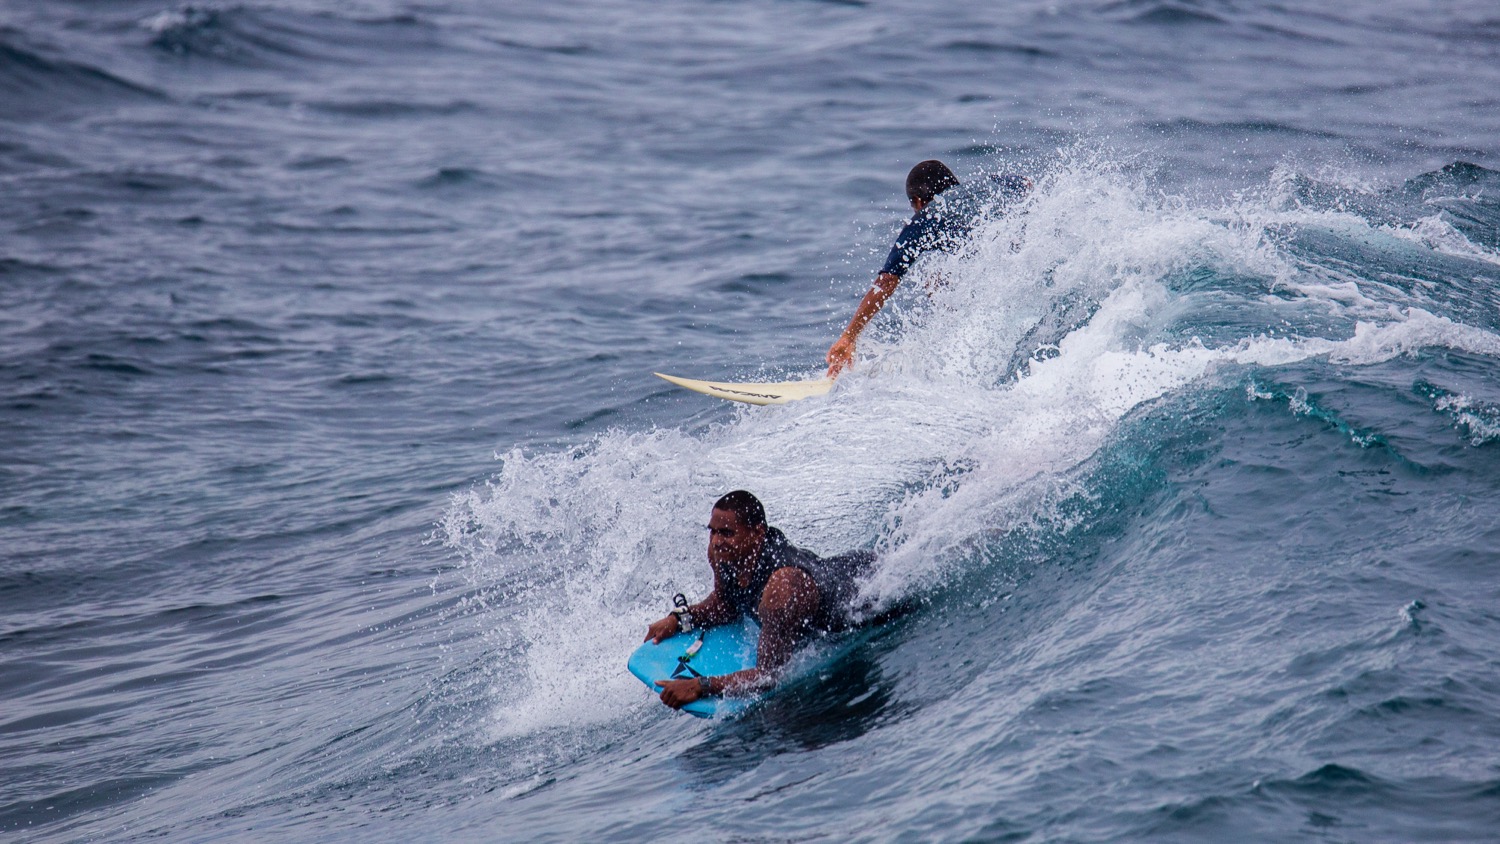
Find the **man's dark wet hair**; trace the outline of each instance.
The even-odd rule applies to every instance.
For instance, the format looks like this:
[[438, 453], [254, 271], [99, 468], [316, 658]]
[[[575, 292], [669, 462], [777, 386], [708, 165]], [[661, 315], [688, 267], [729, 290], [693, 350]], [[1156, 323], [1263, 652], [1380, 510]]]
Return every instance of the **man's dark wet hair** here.
[[941, 162], [936, 160], [925, 160], [914, 166], [909, 173], [906, 182], [906, 192], [910, 200], [920, 200], [925, 203], [929, 203], [940, 193], [959, 184], [951, 170]]
[[741, 525], [750, 528], [762, 527], [766, 524], [764, 509], [760, 501], [750, 492], [743, 490], [736, 490], [726, 494], [716, 501], [713, 509], [722, 509], [734, 512]]

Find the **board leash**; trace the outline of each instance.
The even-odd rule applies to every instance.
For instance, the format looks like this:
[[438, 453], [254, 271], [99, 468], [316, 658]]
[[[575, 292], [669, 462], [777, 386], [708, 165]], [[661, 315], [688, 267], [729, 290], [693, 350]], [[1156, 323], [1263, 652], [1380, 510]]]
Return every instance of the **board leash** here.
[[[670, 679], [677, 679], [686, 674], [694, 678], [700, 678], [704, 676], [689, 664], [701, 649], [704, 643], [707, 629], [701, 628], [698, 636], [682, 655], [677, 657], [677, 665], [670, 675]], [[686, 612], [688, 604], [685, 594], [679, 593], [674, 597], [675, 612], [685, 615], [691, 624], [691, 614]], [[683, 621], [680, 614], [679, 623]]]

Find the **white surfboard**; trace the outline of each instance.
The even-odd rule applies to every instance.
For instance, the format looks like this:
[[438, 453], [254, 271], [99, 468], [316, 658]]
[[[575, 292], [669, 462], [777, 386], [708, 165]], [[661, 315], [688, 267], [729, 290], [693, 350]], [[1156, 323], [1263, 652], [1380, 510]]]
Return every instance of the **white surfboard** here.
[[829, 392], [835, 382], [827, 378], [813, 380], [771, 383], [750, 383], [714, 382], [683, 378], [659, 373], [654, 374], [670, 383], [695, 392], [727, 400], [757, 405], [777, 405], [806, 398], [823, 395]]

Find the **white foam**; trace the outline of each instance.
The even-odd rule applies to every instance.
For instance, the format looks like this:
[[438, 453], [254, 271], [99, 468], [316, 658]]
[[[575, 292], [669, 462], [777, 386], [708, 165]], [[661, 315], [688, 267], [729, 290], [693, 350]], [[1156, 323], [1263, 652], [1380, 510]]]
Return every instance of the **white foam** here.
[[1438, 397], [1435, 402], [1435, 408], [1449, 414], [1457, 424], [1460, 430], [1469, 438], [1470, 444], [1476, 447], [1500, 438], [1500, 415], [1494, 408], [1477, 401], [1467, 394], [1452, 394]]
[[1462, 233], [1439, 214], [1435, 214], [1406, 225], [1384, 226], [1380, 228], [1395, 238], [1417, 244], [1425, 248], [1445, 254], [1500, 266], [1500, 255], [1467, 239]]
[[[1290, 225], [1369, 230], [1357, 217], [1284, 208], [1271, 196], [1205, 210], [1157, 195], [1136, 179], [1086, 160], [1068, 162], [1040, 180], [1023, 213], [986, 222], [966, 253], [933, 262], [927, 271], [947, 283], [930, 298], [907, 296], [861, 342], [861, 363], [825, 398], [739, 413], [732, 422], [702, 430], [612, 431], [570, 452], [505, 454], [500, 472], [484, 487], [456, 497], [441, 528], [476, 584], [492, 596], [497, 659], [519, 659], [523, 680], [497, 687], [496, 735], [599, 722], [657, 705], [622, 669], [627, 655], [676, 590], [701, 597], [709, 587], [704, 527], [713, 498], [734, 487], [753, 490], [793, 541], [825, 553], [874, 544], [883, 559], [866, 595], [886, 601], [928, 588], [982, 539], [1017, 526], [1074, 489], [1073, 470], [1098, 452], [1128, 413], [1233, 366], [1279, 367], [1321, 356], [1340, 364], [1369, 365], [1436, 345], [1500, 357], [1500, 338], [1396, 299], [1398, 291], [1282, 254], [1266, 231]], [[1176, 333], [1186, 315], [1226, 302], [1264, 315], [1264, 324], [1216, 345]], [[1240, 289], [1174, 289], [1183, 274], [1203, 266], [1240, 280]], [[1319, 312], [1326, 335], [1301, 330], [1308, 307]], [[1030, 344], [1049, 347], [1034, 360]]]

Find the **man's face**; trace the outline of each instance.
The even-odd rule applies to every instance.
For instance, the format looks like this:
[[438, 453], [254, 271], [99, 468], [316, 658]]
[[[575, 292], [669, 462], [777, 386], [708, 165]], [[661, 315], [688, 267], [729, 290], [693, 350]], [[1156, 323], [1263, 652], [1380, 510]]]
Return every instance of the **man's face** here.
[[766, 532], [765, 525], [754, 528], [746, 528], [733, 511], [715, 508], [712, 512], [709, 527], [710, 533], [708, 555], [710, 564], [716, 568], [727, 565], [730, 571], [738, 571], [738, 564], [753, 560], [758, 554]]

